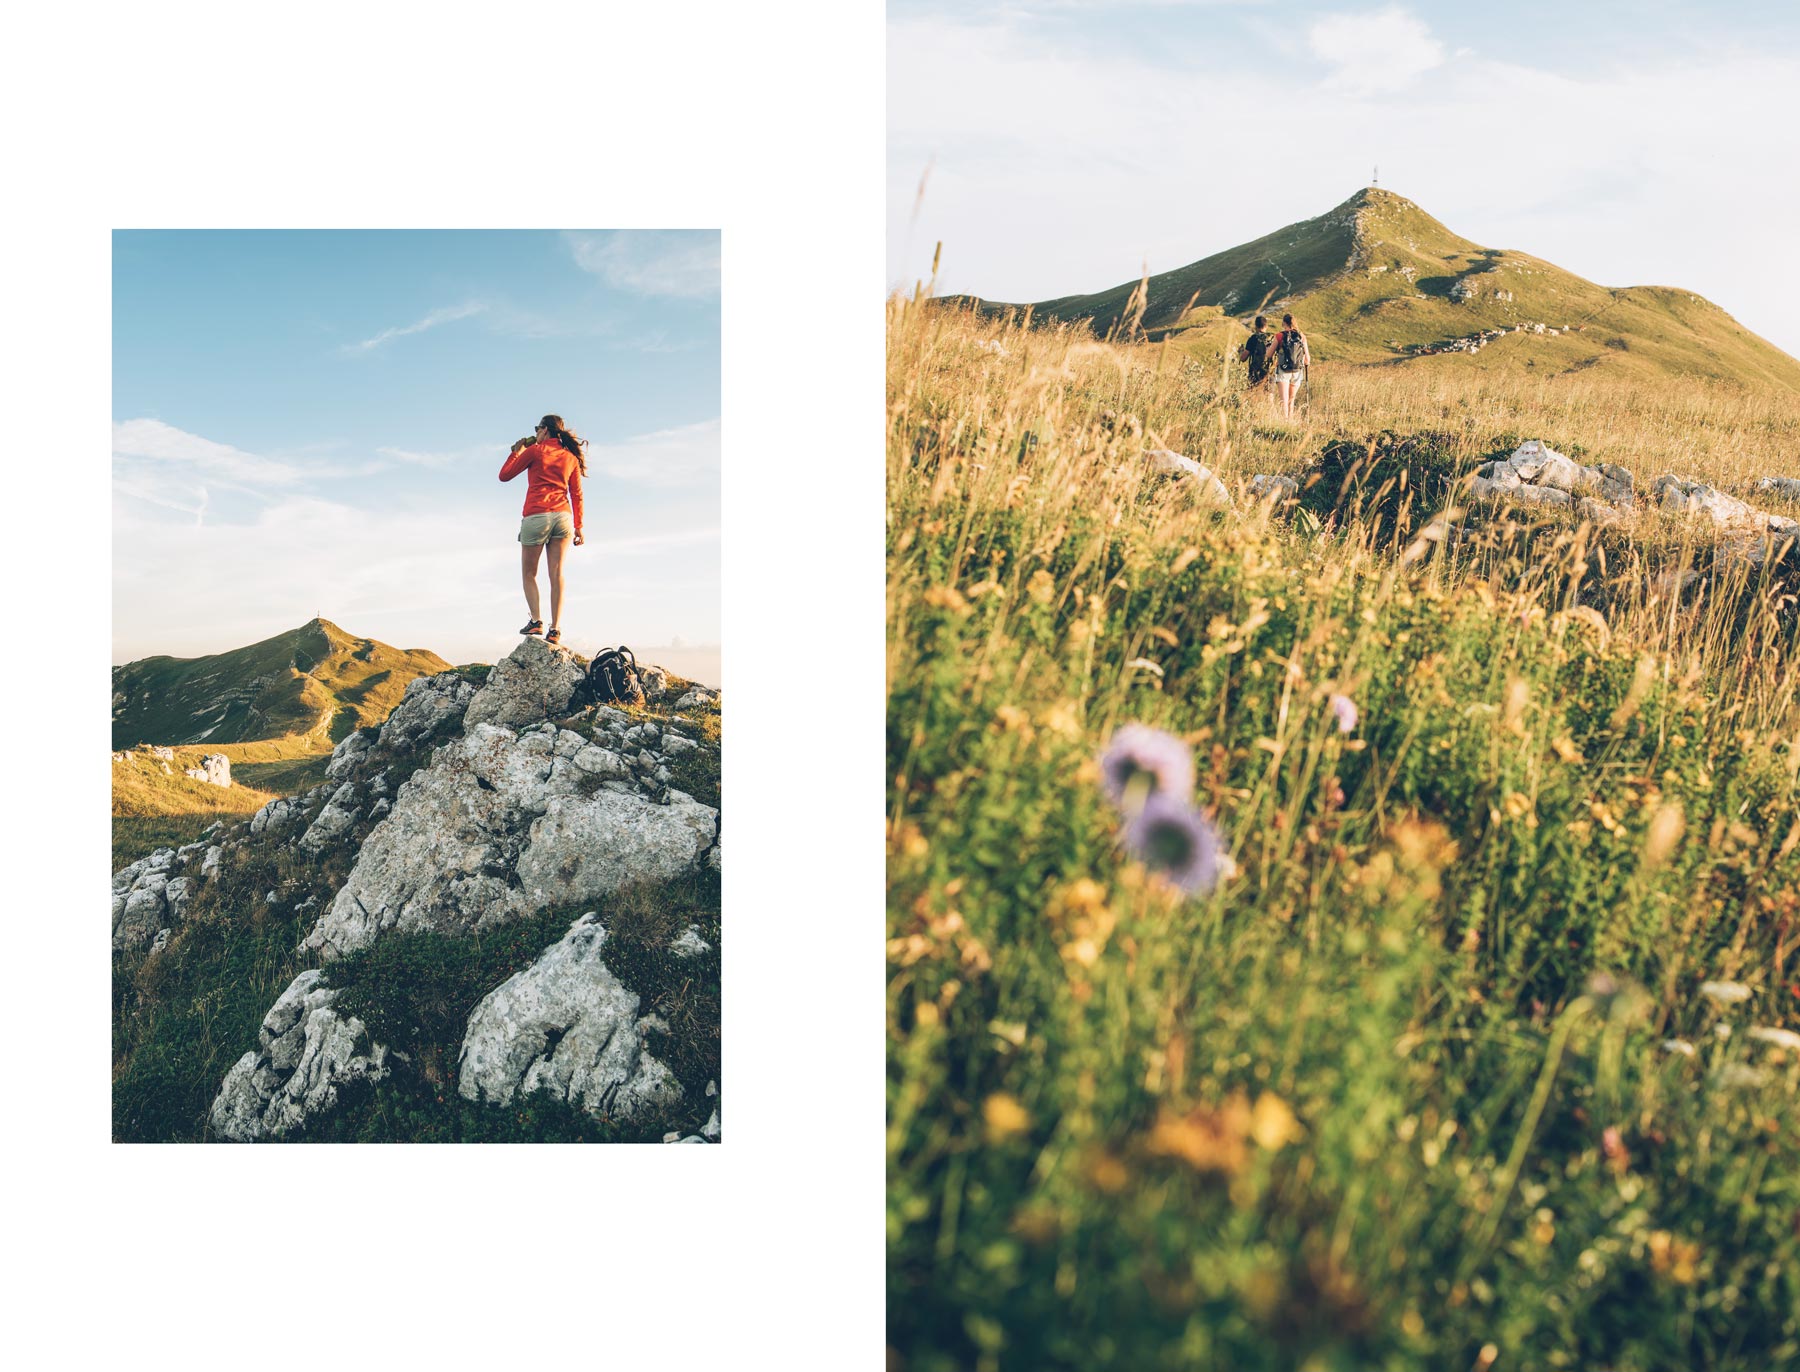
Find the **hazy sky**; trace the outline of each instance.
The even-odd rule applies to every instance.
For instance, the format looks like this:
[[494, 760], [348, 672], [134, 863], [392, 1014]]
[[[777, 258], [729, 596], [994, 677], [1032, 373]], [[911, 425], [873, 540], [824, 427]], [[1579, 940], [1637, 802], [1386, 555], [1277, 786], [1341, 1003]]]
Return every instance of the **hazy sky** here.
[[1674, 285], [1700, 292], [1786, 351], [1800, 355], [1800, 280], [1787, 263], [1800, 229], [1800, 8], [1789, 0], [1734, 3], [1496, 3], [1326, 4], [1286, 0], [889, 0], [888, 283], [907, 288], [929, 273], [934, 242], [944, 241], [939, 290], [1021, 301], [1096, 290], [1181, 265], [1332, 208], [1370, 180], [1412, 199], [1454, 231], [1487, 246], [1526, 251], [1606, 286]]
[[584, 547], [571, 550], [565, 637], [579, 651], [621, 642], [646, 650], [677, 641], [706, 652], [645, 655], [703, 680], [718, 681], [720, 514], [720, 234], [712, 231], [644, 232], [451, 231], [121, 231], [114, 235], [113, 660], [210, 653], [262, 639], [321, 615], [352, 633], [462, 661], [492, 661], [512, 648], [526, 616], [515, 543], [526, 480], [496, 481], [508, 447], [550, 411], [589, 442]]

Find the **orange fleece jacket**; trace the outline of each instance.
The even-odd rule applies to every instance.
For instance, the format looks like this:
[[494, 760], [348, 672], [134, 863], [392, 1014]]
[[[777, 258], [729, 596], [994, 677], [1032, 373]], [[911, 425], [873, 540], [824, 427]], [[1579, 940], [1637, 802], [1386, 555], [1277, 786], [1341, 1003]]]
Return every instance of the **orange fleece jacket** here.
[[576, 533], [583, 533], [583, 505], [580, 468], [576, 456], [557, 442], [540, 442], [508, 455], [499, 473], [500, 482], [510, 481], [523, 472], [529, 471], [528, 490], [522, 512], [524, 516], [557, 511], [570, 511]]

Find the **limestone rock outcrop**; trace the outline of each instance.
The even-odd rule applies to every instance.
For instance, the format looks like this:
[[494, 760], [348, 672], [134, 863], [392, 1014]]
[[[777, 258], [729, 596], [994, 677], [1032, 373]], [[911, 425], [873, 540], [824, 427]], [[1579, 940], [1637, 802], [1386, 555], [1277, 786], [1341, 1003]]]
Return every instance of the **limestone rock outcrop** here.
[[305, 942], [329, 957], [363, 946], [384, 929], [471, 932], [550, 905], [589, 900], [635, 882], [664, 880], [698, 868], [717, 838], [718, 812], [649, 778], [634, 781], [641, 766], [575, 732], [544, 722], [522, 732], [477, 722], [402, 786], [388, 815], [368, 834], [349, 877]]
[[395, 753], [408, 752], [431, 740], [447, 735], [459, 725], [477, 692], [473, 683], [456, 671], [417, 678], [409, 682], [402, 701], [380, 728], [378, 742], [382, 748]]
[[581, 916], [557, 944], [486, 996], [471, 1013], [459, 1060], [459, 1091], [467, 1099], [504, 1104], [521, 1095], [544, 1091], [601, 1117], [629, 1120], [648, 1110], [682, 1100], [682, 1086], [645, 1045], [653, 1022], [638, 1020], [640, 997], [622, 984], [603, 962], [606, 931], [592, 913]]
[[222, 787], [229, 788], [232, 784], [229, 759], [223, 754], [215, 753], [204, 755], [198, 767], [186, 769], [184, 774], [189, 777]]
[[1583, 516], [1599, 522], [1612, 522], [1635, 504], [1634, 480], [1627, 470], [1607, 463], [1587, 467], [1535, 439], [1521, 444], [1508, 458], [1481, 464], [1472, 481], [1472, 495], [1477, 499], [1571, 507]]
[[119, 871], [112, 877], [112, 947], [115, 952], [131, 951], [149, 944], [159, 930], [178, 918], [169, 900], [169, 887], [177, 866], [177, 850], [162, 848]]
[[1760, 510], [1707, 484], [1663, 474], [1652, 483], [1652, 491], [1664, 511], [1703, 519], [1720, 529], [1780, 535], [1800, 534], [1800, 521]]
[[485, 683], [468, 701], [462, 723], [466, 730], [485, 723], [516, 729], [563, 715], [584, 673], [569, 649], [526, 636], [518, 648], [494, 666]]
[[346, 782], [338, 787], [299, 840], [301, 846], [309, 851], [318, 852], [337, 840], [350, 829], [359, 815], [357, 785], [353, 782]]
[[332, 1008], [339, 992], [323, 984], [324, 972], [313, 968], [297, 976], [265, 1016], [259, 1034], [259, 1049], [245, 1054], [229, 1071], [209, 1111], [213, 1132], [223, 1139], [244, 1142], [285, 1134], [316, 1113], [330, 1109], [336, 1103], [338, 1087], [354, 1079], [378, 1080], [388, 1074], [388, 1051], [384, 1045], [365, 1045], [364, 1025], [358, 1018], [342, 1016]]

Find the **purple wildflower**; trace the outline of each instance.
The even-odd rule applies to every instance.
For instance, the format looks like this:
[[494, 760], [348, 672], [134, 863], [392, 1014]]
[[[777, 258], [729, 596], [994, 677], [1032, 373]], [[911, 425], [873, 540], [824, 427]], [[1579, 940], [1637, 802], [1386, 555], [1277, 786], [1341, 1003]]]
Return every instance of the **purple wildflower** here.
[[1354, 731], [1358, 724], [1359, 714], [1357, 707], [1351, 699], [1342, 694], [1334, 693], [1329, 697], [1328, 705], [1336, 720], [1339, 731], [1346, 734]]
[[1144, 864], [1190, 894], [1206, 894], [1217, 884], [1220, 872], [1221, 845], [1217, 833], [1205, 817], [1184, 800], [1159, 792], [1149, 795], [1141, 809], [1127, 820], [1123, 833], [1125, 847]]
[[1159, 795], [1184, 800], [1192, 793], [1195, 769], [1188, 746], [1167, 732], [1134, 723], [1121, 726], [1112, 736], [1100, 760], [1103, 786], [1115, 805], [1127, 810], [1139, 807], [1148, 796]]

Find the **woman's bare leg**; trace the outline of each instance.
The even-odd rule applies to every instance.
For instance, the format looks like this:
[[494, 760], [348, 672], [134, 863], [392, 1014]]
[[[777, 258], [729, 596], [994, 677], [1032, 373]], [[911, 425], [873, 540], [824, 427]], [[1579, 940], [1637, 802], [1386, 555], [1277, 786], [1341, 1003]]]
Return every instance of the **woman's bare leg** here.
[[551, 615], [549, 628], [556, 629], [560, 627], [560, 611], [563, 595], [563, 560], [570, 540], [566, 538], [556, 538], [547, 543]]
[[540, 597], [536, 579], [542, 545], [521, 545], [521, 562], [523, 586], [531, 621], [541, 620]]

